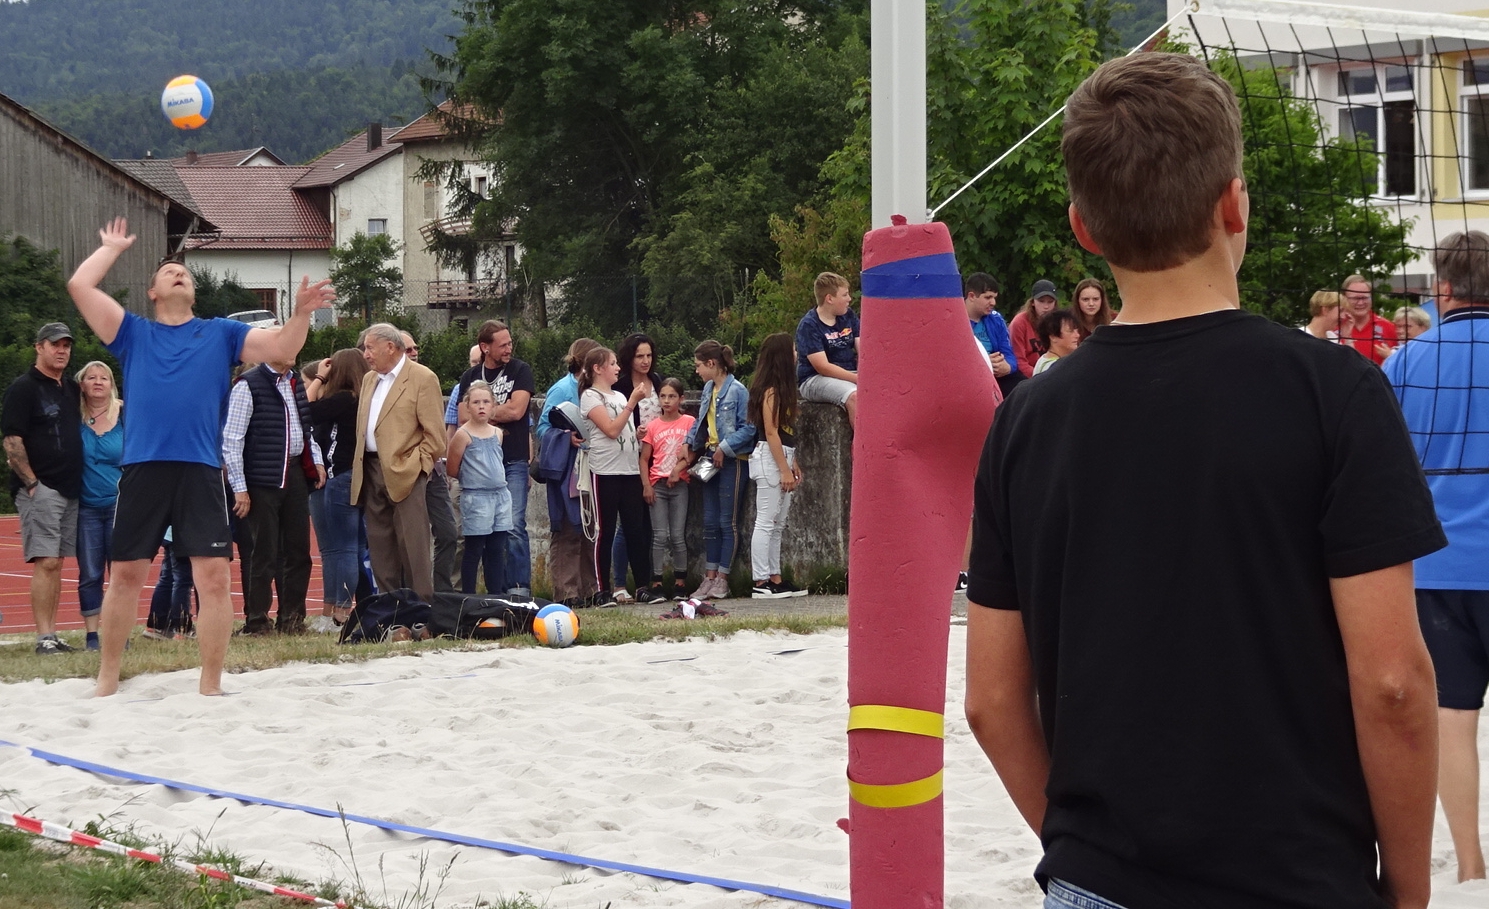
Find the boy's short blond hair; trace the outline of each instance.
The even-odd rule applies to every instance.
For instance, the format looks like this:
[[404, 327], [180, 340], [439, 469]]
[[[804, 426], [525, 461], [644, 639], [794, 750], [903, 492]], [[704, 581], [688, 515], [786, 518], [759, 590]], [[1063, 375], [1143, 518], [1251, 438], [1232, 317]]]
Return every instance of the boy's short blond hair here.
[[1342, 299], [1341, 295], [1338, 291], [1321, 290], [1314, 293], [1309, 301], [1310, 317], [1316, 318], [1322, 315], [1325, 309], [1341, 307]]
[[829, 295], [836, 292], [840, 289], [849, 287], [849, 282], [843, 276], [829, 272], [823, 272], [818, 275], [814, 282], [814, 294], [816, 305], [821, 305], [824, 299]]
[[1242, 177], [1243, 147], [1239, 107], [1230, 84], [1192, 56], [1151, 51], [1108, 61], [1083, 82], [1069, 98], [1064, 120], [1062, 147], [1072, 203], [1109, 264], [1141, 273], [1174, 268], [1202, 254], [1211, 244], [1214, 207], [1232, 180]]

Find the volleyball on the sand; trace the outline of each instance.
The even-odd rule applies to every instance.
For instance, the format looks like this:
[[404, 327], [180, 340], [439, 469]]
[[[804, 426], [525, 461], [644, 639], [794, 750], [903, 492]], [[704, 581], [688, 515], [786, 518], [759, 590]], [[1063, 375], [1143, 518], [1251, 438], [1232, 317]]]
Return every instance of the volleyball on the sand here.
[[559, 648], [568, 646], [576, 640], [579, 634], [579, 621], [577, 615], [568, 607], [561, 604], [551, 604], [539, 610], [534, 619], [533, 632], [538, 642], [546, 646]]
[[171, 80], [164, 89], [161, 98], [161, 109], [175, 127], [183, 129], [196, 129], [204, 125], [211, 116], [213, 108], [213, 95], [206, 82], [192, 75], [183, 75]]

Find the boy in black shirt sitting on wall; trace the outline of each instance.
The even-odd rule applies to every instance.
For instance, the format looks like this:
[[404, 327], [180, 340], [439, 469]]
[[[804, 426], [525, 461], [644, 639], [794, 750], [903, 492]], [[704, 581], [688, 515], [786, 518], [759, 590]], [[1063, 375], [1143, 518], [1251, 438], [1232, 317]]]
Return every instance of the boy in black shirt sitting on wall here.
[[1248, 213], [1238, 106], [1229, 85], [1191, 57], [1149, 52], [1106, 63], [1072, 95], [1065, 117], [1063, 147], [1072, 199], [1070, 221], [1082, 246], [1107, 258], [1125, 303], [1118, 322], [1097, 331], [1048, 376], [1022, 385], [997, 412], [977, 479], [969, 597], [967, 713], [972, 729], [1046, 853], [1036, 872], [1051, 906], [1179, 909], [1241, 907], [1421, 907], [1427, 904], [1436, 756], [1434, 673], [1415, 620], [1411, 561], [1446, 542], [1399, 411], [1379, 370], [1353, 352], [1240, 311], [1236, 274], [1244, 253]]

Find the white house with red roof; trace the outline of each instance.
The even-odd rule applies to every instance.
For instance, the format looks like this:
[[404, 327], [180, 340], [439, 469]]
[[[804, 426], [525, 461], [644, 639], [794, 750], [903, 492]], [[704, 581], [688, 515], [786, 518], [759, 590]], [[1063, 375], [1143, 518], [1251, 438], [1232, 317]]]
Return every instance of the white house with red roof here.
[[233, 274], [240, 284], [258, 294], [264, 307], [287, 319], [293, 304], [293, 290], [304, 275], [315, 281], [329, 276], [333, 231], [324, 211], [294, 189], [294, 184], [313, 170], [308, 166], [229, 166], [224, 165], [176, 165], [176, 173], [197, 206], [219, 229], [218, 234], [189, 240], [186, 245], [187, 262], [223, 276]]
[[234, 279], [260, 297], [263, 307], [288, 318], [295, 288], [302, 274], [317, 280], [330, 275], [330, 248], [347, 243], [356, 233], [391, 235], [401, 246], [395, 262], [404, 274], [404, 308], [441, 312], [428, 321], [444, 322], [461, 311], [490, 306], [512, 287], [521, 252], [514, 238], [505, 238], [480, 255], [471, 270], [443, 265], [427, 247], [434, 228], [453, 235], [470, 229], [469, 220], [452, 215], [451, 191], [440, 182], [423, 180], [418, 173], [426, 161], [462, 161], [469, 190], [484, 196], [493, 178], [490, 166], [472, 162], [468, 147], [451, 136], [439, 117], [427, 115], [387, 134], [377, 123], [306, 165], [286, 165], [266, 148], [196, 154], [164, 161], [121, 161], [121, 166], [191, 202], [218, 232], [193, 238], [186, 245], [188, 263]]

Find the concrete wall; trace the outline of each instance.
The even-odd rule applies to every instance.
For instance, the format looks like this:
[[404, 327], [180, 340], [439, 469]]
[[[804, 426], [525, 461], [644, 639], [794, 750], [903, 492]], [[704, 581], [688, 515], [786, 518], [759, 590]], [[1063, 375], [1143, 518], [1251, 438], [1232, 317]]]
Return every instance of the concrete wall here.
[[[803, 402], [797, 436], [799, 443], [797, 453], [805, 480], [794, 494], [782, 543], [782, 557], [785, 573], [797, 583], [841, 591], [847, 567], [849, 506], [852, 477], [851, 434], [845, 411], [835, 406]], [[546, 485], [533, 483], [530, 490], [527, 515], [528, 531], [531, 540], [535, 580], [546, 577], [546, 560], [550, 535]], [[754, 525], [754, 484], [746, 483], [743, 506], [737, 513], [737, 546], [731, 582], [736, 594], [747, 593], [750, 579], [750, 538]], [[701, 577], [703, 560], [702, 495], [690, 494], [688, 529], [690, 576], [694, 582]], [[541, 399], [534, 401], [534, 417], [541, 411]]]
[[388, 233], [399, 242], [404, 242], [403, 216], [405, 199], [403, 154], [393, 154], [359, 173], [353, 178], [334, 187], [332, 209], [334, 236], [334, 245], [344, 245], [357, 232], [368, 233], [368, 220], [373, 219], [386, 219]]

